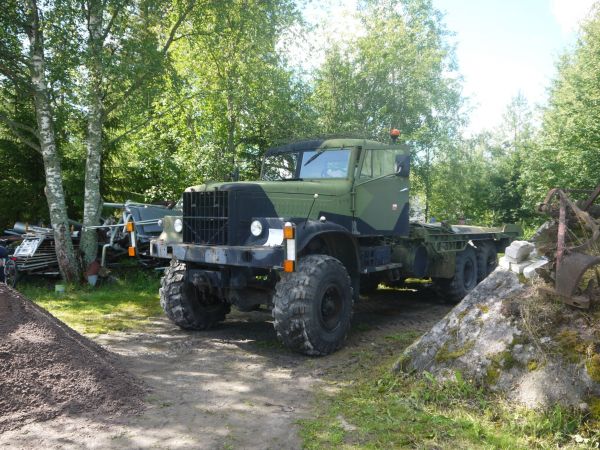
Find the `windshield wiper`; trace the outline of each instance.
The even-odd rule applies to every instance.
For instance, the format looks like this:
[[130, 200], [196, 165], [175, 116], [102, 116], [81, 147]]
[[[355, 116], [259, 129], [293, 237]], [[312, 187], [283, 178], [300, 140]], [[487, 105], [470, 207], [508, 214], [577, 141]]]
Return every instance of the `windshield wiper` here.
[[279, 180], [281, 181], [303, 181], [303, 178], [283, 178], [281, 179]]
[[304, 166], [306, 166], [313, 161], [322, 154], [324, 153], [324, 150], [319, 150], [321, 151], [318, 151], [306, 161], [303, 165]]

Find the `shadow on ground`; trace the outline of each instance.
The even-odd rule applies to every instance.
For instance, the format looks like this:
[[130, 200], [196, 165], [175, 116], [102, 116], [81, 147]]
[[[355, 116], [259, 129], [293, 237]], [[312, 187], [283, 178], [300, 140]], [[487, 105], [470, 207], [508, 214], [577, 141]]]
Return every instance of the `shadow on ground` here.
[[[314, 358], [292, 353], [279, 344], [272, 326], [270, 311], [264, 310], [249, 313], [233, 312], [223, 324], [215, 329], [202, 332], [184, 332], [162, 317], [154, 319], [152, 330], [141, 333], [126, 332], [95, 336], [95, 340], [121, 356], [125, 366], [148, 385], [147, 410], [139, 416], [110, 418], [94, 416], [62, 417], [46, 422], [30, 424], [20, 429], [0, 435], [0, 445], [13, 447], [72, 448], [134, 448], [155, 446], [169, 448], [296, 449], [302, 445], [297, 432], [296, 420], [309, 416], [314, 391], [324, 377], [342, 379], [366, 361], [373, 363], [394, 354], [397, 348], [394, 344], [403, 336], [416, 336], [425, 331], [448, 312], [450, 307], [443, 304], [428, 289], [412, 290], [382, 290], [356, 303], [352, 330], [345, 348], [330, 356]], [[366, 359], [358, 354], [369, 354]]]

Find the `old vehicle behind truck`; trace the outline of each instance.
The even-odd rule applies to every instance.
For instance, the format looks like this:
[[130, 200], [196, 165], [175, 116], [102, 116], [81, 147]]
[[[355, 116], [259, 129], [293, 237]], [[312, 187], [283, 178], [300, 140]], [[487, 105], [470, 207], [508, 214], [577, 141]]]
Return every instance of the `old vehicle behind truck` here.
[[397, 282], [407, 278], [429, 278], [452, 301], [460, 300], [494, 269], [497, 253], [519, 234], [519, 227], [488, 228], [411, 222], [409, 218], [409, 192], [410, 152], [406, 145], [381, 143], [362, 139], [305, 140], [266, 151], [260, 180], [255, 182], [213, 182], [188, 188], [183, 195], [183, 215], [164, 217], [162, 234], [150, 244], [151, 256], [171, 259], [160, 289], [161, 305], [170, 319], [184, 329], [206, 329], [225, 319], [232, 305], [246, 311], [263, 304], [271, 307], [278, 338], [289, 348], [309, 355], [324, 355], [341, 348], [349, 330], [353, 304], [359, 294], [373, 290], [383, 281]]

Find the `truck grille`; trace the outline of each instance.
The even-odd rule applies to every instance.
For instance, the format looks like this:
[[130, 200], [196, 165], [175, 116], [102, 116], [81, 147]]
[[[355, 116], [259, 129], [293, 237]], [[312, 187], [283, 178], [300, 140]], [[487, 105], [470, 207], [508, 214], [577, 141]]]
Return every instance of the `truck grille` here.
[[228, 191], [215, 191], [195, 192], [185, 192], [183, 195], [183, 243], [189, 243], [211, 245], [224, 245], [228, 243], [229, 214]]

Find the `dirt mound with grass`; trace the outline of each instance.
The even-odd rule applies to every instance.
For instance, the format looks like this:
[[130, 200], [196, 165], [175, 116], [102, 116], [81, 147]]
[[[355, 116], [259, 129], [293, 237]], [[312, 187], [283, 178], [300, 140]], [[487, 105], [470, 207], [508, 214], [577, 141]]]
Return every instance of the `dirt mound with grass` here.
[[92, 411], [97, 415], [108, 416], [138, 413], [143, 407], [142, 399], [145, 389], [142, 384], [122, 368], [116, 356], [76, 332], [41, 308], [4, 284], [0, 284], [0, 432], [20, 427], [26, 423], [49, 419], [61, 414], [79, 414]]
[[534, 285], [523, 285], [514, 273], [498, 268], [427, 333], [406, 349], [394, 368], [401, 371], [428, 371], [441, 380], [454, 377], [459, 371], [463, 378], [505, 395], [509, 399], [532, 408], [546, 408], [558, 404], [578, 408], [600, 418], [600, 296], [595, 300], [590, 310], [580, 310], [563, 304], [559, 299], [545, 295]]

